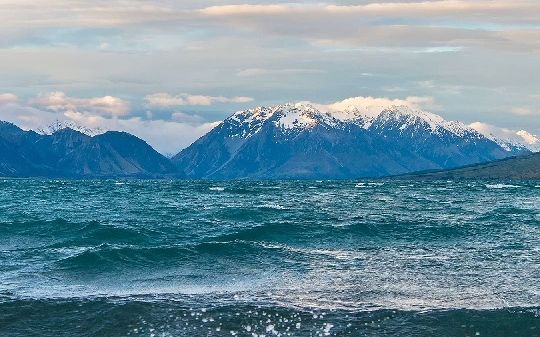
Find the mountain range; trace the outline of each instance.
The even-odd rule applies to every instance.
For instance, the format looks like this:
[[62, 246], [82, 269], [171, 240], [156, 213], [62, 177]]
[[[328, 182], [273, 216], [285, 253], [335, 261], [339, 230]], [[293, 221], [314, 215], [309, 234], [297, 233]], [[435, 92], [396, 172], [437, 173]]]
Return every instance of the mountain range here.
[[257, 108], [235, 113], [207, 134], [172, 158], [182, 177], [190, 178], [231, 179], [339, 179], [388, 176], [423, 170], [451, 168], [505, 158], [531, 152], [525, 144], [500, 140], [484, 135], [463, 123], [447, 121], [437, 115], [405, 106], [392, 106], [375, 109], [352, 107], [339, 111], [327, 111], [319, 109], [312, 105], [299, 103]]
[[111, 131], [92, 136], [67, 127], [55, 130], [50, 134], [42, 134], [32, 131], [25, 131], [10, 123], [0, 122], [0, 176], [13, 177], [56, 177], [79, 178], [132, 177], [161, 177], [175, 174], [175, 168], [169, 160], [157, 152], [144, 141], [128, 133]]
[[319, 107], [306, 103], [299, 103], [256, 108], [235, 113], [188, 147], [169, 159], [160, 154], [144, 141], [125, 132], [94, 130], [61, 123], [37, 131], [25, 131], [10, 123], [0, 122], [0, 176], [21, 177], [33, 176], [79, 178], [138, 177], [158, 178], [171, 177], [186, 179], [342, 179], [372, 177], [406, 174], [417, 171], [449, 169], [532, 153], [540, 143], [533, 135], [525, 134], [531, 142], [521, 142], [517, 139], [504, 139], [480, 132], [460, 122], [447, 121], [437, 115], [407, 106], [364, 107], [351, 107], [340, 110]]

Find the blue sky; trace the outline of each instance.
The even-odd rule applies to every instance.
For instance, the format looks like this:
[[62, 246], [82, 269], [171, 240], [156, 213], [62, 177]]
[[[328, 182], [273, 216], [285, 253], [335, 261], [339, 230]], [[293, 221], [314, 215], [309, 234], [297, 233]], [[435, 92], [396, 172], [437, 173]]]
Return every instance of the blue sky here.
[[470, 123], [478, 121], [515, 130], [524, 129], [540, 135], [540, 2], [533, 0], [501, 1], [309, 1], [168, 1], [0, 0], [0, 119], [13, 121], [26, 128], [37, 128], [56, 119], [73, 121], [87, 126], [126, 130], [144, 138], [162, 152], [177, 152], [236, 110], [291, 101], [309, 101], [328, 104], [350, 97], [365, 96], [404, 100], [408, 97], [423, 97], [423, 107], [446, 118]]

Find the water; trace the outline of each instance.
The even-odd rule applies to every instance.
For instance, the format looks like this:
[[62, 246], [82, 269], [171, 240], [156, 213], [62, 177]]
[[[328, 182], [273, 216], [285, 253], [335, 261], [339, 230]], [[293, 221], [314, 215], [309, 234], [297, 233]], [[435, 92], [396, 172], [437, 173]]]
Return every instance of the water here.
[[540, 187], [538, 182], [440, 182], [424, 183], [404, 181], [279, 182], [94, 181], [25, 180], [0, 180], [0, 336], [540, 336]]

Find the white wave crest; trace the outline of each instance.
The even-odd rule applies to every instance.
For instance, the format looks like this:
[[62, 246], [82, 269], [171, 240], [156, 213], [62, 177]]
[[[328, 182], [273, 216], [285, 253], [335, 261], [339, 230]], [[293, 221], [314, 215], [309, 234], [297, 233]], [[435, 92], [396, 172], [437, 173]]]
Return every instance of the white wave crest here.
[[520, 186], [508, 184], [485, 184], [486, 188], [491, 189], [497, 189], [514, 188], [519, 188]]

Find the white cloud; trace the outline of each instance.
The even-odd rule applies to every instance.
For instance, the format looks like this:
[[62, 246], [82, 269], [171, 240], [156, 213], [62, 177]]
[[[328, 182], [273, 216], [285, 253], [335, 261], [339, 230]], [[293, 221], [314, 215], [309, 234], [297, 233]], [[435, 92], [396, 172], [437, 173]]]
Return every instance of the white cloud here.
[[134, 117], [126, 119], [108, 118], [101, 116], [90, 116], [82, 114], [76, 114], [67, 117], [72, 121], [80, 125], [92, 128], [100, 128], [106, 130], [119, 130], [128, 132], [146, 141], [158, 151], [164, 154], [175, 154], [209, 131], [216, 126], [220, 122], [211, 122], [178, 120], [146, 120], [139, 117]]
[[157, 94], [148, 95], [144, 98], [149, 106], [168, 107], [173, 106], [177, 106], [186, 105], [183, 97], [177, 96], [173, 96], [169, 94], [165, 93], [155, 93]]
[[476, 130], [480, 133], [491, 139], [496, 140], [503, 140], [511, 143], [518, 144], [523, 144], [527, 146], [530, 150], [535, 151], [540, 151], [540, 137], [532, 134], [524, 130], [516, 130], [505, 128], [498, 127], [487, 123], [475, 122], [468, 125], [472, 128]]
[[254, 68], [250, 68], [239, 71], [236, 76], [243, 77], [253, 77], [271, 75], [288, 75], [309, 74], [318, 74], [325, 73], [325, 71], [318, 69], [289, 68], [283, 69], [276, 69]]
[[[66, 26], [64, 27], [131, 27], [135, 25], [151, 25], [155, 28], [160, 24], [169, 26], [181, 22], [190, 22], [228, 17], [239, 19], [245, 17], [252, 17], [254, 21], [269, 16], [279, 19], [285, 16], [293, 16], [306, 20], [319, 19], [337, 16], [341, 18], [353, 17], [366, 19], [385, 16], [413, 18], [446, 19], [454, 18], [501, 22], [537, 22], [540, 5], [536, 0], [486, 0], [408, 1], [371, 1], [367, 4], [343, 5], [335, 5], [330, 1], [312, 4], [306, 3], [278, 1], [257, 1], [263, 4], [257, 4], [250, 1], [234, 5], [218, 3], [230, 3], [239, 1], [169, 1], [107, 0], [77, 1], [65, 0], [43, 1], [21, 0], [3, 0], [0, 6], [1, 25], [7, 28], [28, 26], [38, 28]], [[218, 5], [205, 7], [217, 3]]]
[[504, 128], [501, 128], [487, 123], [479, 122], [474, 122], [470, 124], [469, 125], [469, 126], [477, 131], [482, 134], [488, 136], [492, 136], [504, 138], [515, 135], [517, 131]]
[[[109, 96], [85, 99], [70, 97], [61, 92], [53, 92], [30, 101], [31, 106], [25, 106], [18, 104], [12, 104], [0, 106], [0, 120], [6, 120], [14, 123], [25, 129], [40, 129], [57, 121], [69, 121], [88, 128], [98, 128], [104, 130], [119, 130], [129, 132], [145, 140], [159, 151], [163, 153], [175, 153], [187, 146], [216, 126], [220, 122], [209, 122], [197, 115], [192, 115], [177, 111], [171, 114], [171, 120], [153, 119], [144, 119], [140, 117], [128, 117], [110, 113], [119, 107], [115, 98]], [[317, 104], [329, 110], [339, 110], [354, 106], [380, 112], [380, 108], [393, 105], [404, 105], [414, 108], [420, 108], [433, 104], [433, 99], [429, 97], [418, 97], [413, 96], [402, 99], [396, 99], [369, 97], [353, 97], [327, 105]], [[165, 94], [150, 95], [148, 102], [165, 106], [185, 104], [204, 104], [208, 102], [230, 102], [234, 100], [242, 102], [252, 99], [200, 96], [183, 94], [176, 96]], [[127, 101], [120, 106], [127, 107]], [[151, 111], [146, 115], [152, 117]]]
[[[239, 29], [274, 35], [307, 39], [313, 42], [332, 44], [345, 43], [363, 46], [387, 46], [428, 47], [432, 52], [472, 45], [483, 47], [487, 46], [502, 45], [509, 48], [525, 48], [529, 50], [539, 50], [537, 23], [540, 19], [540, 3], [535, 0], [502, 0], [478, 1], [466, 0], [428, 1], [386, 1], [352, 5], [294, 3], [285, 4], [280, 3], [222, 5], [204, 7], [209, 2], [197, 1], [168, 2], [156, 0], [150, 4], [144, 1], [74, 1], [62, 0], [51, 1], [7, 0], [0, 3], [0, 34], [8, 44], [40, 35], [46, 28], [67, 30], [74, 29], [113, 29], [117, 33], [149, 31], [163, 34], [170, 33], [171, 28], [181, 30], [199, 29], [216, 31], [220, 34], [235, 34], [227, 29]], [[110, 44], [102, 39], [94, 44], [97, 49], [109, 48]]]
[[191, 124], [201, 124], [205, 122], [204, 118], [198, 115], [188, 114], [181, 112], [175, 112], [171, 114], [171, 118], [173, 121]]
[[86, 113], [104, 115], [108, 115], [116, 117], [127, 115], [129, 111], [129, 103], [119, 98], [111, 96], [88, 98], [80, 98], [70, 97], [62, 92], [52, 92], [47, 94], [42, 95], [31, 101], [33, 105], [57, 112], [61, 112], [67, 115], [69, 114]]
[[540, 151], [540, 139], [539, 137], [528, 132], [524, 130], [520, 130], [515, 133], [520, 137], [521, 137], [526, 144], [532, 145], [536, 146]]
[[533, 109], [529, 107], [515, 107], [511, 109], [511, 111], [514, 115], [523, 116], [530, 116], [539, 114], [540, 112], [536, 111]]
[[68, 121], [91, 129], [116, 130], [129, 132], [146, 141], [158, 151], [165, 154], [174, 154], [186, 147], [216, 126], [220, 122], [207, 122], [203, 120], [197, 120], [197, 116], [191, 116], [177, 113], [173, 114], [173, 120], [146, 120], [139, 117], [119, 118], [103, 115], [95, 115], [74, 111], [56, 111], [52, 109], [40, 109], [34, 106], [26, 106], [13, 104], [0, 105], [0, 120], [11, 122], [26, 130], [38, 130], [53, 124], [57, 121]]
[[506, 1], [500, 0], [480, 1], [450, 0], [444, 1], [374, 2], [366, 4], [352, 5], [317, 4], [252, 4], [213, 6], [199, 10], [205, 20], [244, 30], [273, 35], [302, 38], [321, 45], [332, 45], [341, 44], [366, 47], [403, 48], [427, 47], [423, 52], [453, 52], [462, 50], [463, 46], [470, 46], [540, 51], [539, 30], [536, 25], [540, 17], [540, 5], [538, 1], [526, 0]]
[[[117, 130], [129, 132], [145, 140], [157, 150], [163, 153], [175, 153], [187, 146], [216, 126], [220, 122], [210, 122], [197, 115], [192, 115], [180, 112], [171, 113], [171, 120], [155, 119], [145, 119], [141, 117], [127, 117], [129, 110], [129, 103], [116, 97], [108, 96], [88, 98], [71, 97], [62, 92], [51, 92], [30, 100], [27, 105], [16, 102], [16, 95], [0, 95], [0, 99], [6, 104], [0, 104], [0, 120], [12, 122], [26, 130], [38, 130], [53, 124], [58, 121], [67, 121], [90, 129]], [[206, 96], [198, 96], [186, 95], [185, 99], [191, 104], [205, 103]], [[242, 98], [231, 98], [209, 97], [210, 102], [221, 101], [246, 101]], [[147, 116], [152, 117], [151, 110]]]
[[393, 106], [407, 106], [414, 109], [426, 109], [434, 106], [434, 99], [431, 97], [423, 97], [411, 96], [404, 99], [392, 99], [384, 97], [367, 97], [359, 96], [345, 99], [344, 100], [329, 104], [324, 104], [309, 102], [305, 102], [313, 105], [321, 110], [330, 111], [343, 111], [352, 108], [356, 108], [364, 110], [373, 114], [378, 114], [383, 108]]
[[26, 130], [36, 130], [49, 125], [63, 117], [62, 115], [52, 111], [42, 110], [33, 107], [20, 105], [21, 104], [9, 104], [5, 105], [0, 105], [0, 120], [11, 122]]
[[190, 95], [185, 93], [177, 95], [173, 95], [166, 93], [156, 93], [145, 97], [147, 104], [152, 107], [161, 107], [184, 106], [208, 106], [217, 103], [245, 103], [253, 101], [253, 98], [249, 97], [240, 96], [229, 98], [221, 96]]
[[4, 94], [0, 94], [0, 105], [15, 103], [18, 101], [18, 97], [15, 95], [11, 93], [2, 93]]
[[528, 0], [515, 0], [511, 2], [500, 0], [481, 1], [451, 0], [444, 1], [414, 1], [402, 2], [388, 1], [372, 2], [367, 4], [351, 5], [316, 4], [315, 5], [301, 4], [250, 4], [214, 6], [205, 8], [199, 11], [206, 15], [216, 17], [229, 16], [233, 17], [252, 16], [259, 18], [260, 16], [305, 15], [309, 17], [324, 15], [340, 15], [344, 16], [357, 15], [388, 15], [406, 17], [429, 17], [434, 18], [451, 17], [474, 18], [481, 20], [513, 21], [518, 20], [518, 15], [523, 14], [525, 21], [537, 17], [537, 13], [529, 12], [540, 9], [540, 5], [536, 1]]
[[[10, 121], [25, 129], [40, 129], [57, 121], [69, 121], [88, 128], [97, 128], [105, 130], [119, 130], [129, 132], [143, 139], [159, 151], [163, 153], [175, 153], [187, 146], [219, 124], [219, 122], [210, 122], [199, 116], [176, 111], [171, 114], [171, 120], [152, 119], [153, 114], [148, 110], [147, 119], [140, 117], [127, 117], [125, 114], [129, 105], [125, 102], [110, 96], [87, 98], [80, 98], [70, 97], [61, 92], [53, 92], [30, 101], [29, 106], [18, 103], [15, 95], [0, 95], [4, 100], [6, 104], [0, 104], [0, 120]], [[331, 111], [338, 111], [353, 107], [376, 114], [380, 112], [382, 108], [395, 105], [402, 105], [417, 109], [427, 109], [434, 106], [434, 99], [430, 97], [412, 96], [394, 99], [385, 97], [369, 97], [358, 96], [327, 104], [310, 103], [321, 109]], [[525, 131], [499, 128], [489, 124], [477, 122], [469, 125], [483, 134], [529, 145], [529, 148], [540, 150], [540, 142], [539, 137]], [[179, 97], [185, 102], [200, 103], [209, 96], [184, 95]], [[175, 95], [169, 97], [163, 96], [174, 100]], [[217, 101], [212, 97], [211, 102]]]

